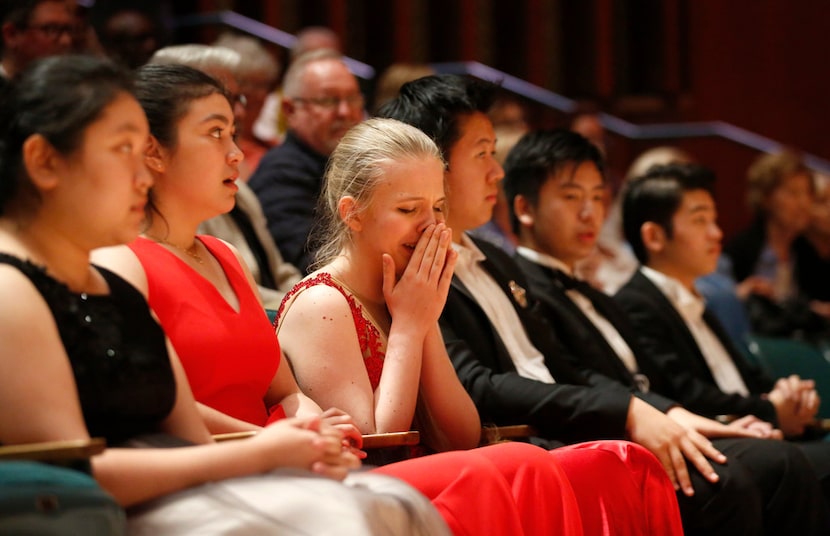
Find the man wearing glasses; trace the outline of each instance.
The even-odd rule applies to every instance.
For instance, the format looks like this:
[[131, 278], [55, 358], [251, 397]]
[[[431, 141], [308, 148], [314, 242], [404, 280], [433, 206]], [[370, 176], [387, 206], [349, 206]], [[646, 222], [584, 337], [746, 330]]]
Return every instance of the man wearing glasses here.
[[323, 174], [328, 157], [347, 130], [361, 121], [364, 115], [364, 100], [355, 77], [349, 70], [338, 52], [328, 49], [318, 49], [298, 56], [287, 69], [283, 84], [282, 110], [287, 119], [288, 131], [284, 143], [272, 149], [264, 156], [249, 182], [259, 199], [268, 222], [268, 227], [285, 259], [305, 273], [312, 259], [307, 240], [313, 226], [315, 206], [321, 190]]
[[10, 79], [22, 71], [33, 61], [43, 57], [68, 53], [72, 47], [72, 39], [76, 26], [76, 21], [65, 0], [0, 0], [0, 30], [2, 30], [2, 60], [0, 64], [0, 76]]

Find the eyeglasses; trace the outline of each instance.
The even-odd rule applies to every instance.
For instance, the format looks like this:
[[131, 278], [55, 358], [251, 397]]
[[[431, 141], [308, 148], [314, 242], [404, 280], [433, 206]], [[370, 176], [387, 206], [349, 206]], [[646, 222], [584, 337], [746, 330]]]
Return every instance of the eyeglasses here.
[[73, 36], [77, 29], [76, 25], [72, 24], [44, 23], [46, 24], [34, 25], [27, 25], [25, 28], [39, 31], [51, 40], [56, 41], [64, 34]]
[[292, 100], [298, 102], [304, 102], [327, 111], [333, 110], [339, 107], [341, 102], [345, 102], [352, 109], [362, 108], [364, 104], [364, 99], [363, 95], [358, 93], [358, 94], [349, 95], [344, 97], [338, 97], [332, 96], [313, 98], [305, 98], [293, 97]]

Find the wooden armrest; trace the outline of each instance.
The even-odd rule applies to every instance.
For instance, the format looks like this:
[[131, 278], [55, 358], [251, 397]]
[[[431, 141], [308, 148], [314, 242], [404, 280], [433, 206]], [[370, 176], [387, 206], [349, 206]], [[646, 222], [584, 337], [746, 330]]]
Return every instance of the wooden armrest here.
[[481, 445], [487, 445], [513, 439], [530, 437], [538, 434], [535, 428], [529, 425], [509, 425], [505, 426], [483, 426], [481, 432]]
[[[419, 432], [414, 431], [363, 435], [363, 448], [368, 449], [399, 446], [417, 445], [420, 439]], [[214, 440], [218, 442], [232, 440], [243, 439], [252, 437], [257, 433], [254, 431], [246, 431], [244, 432], [237, 432], [218, 434], [213, 435]]]
[[213, 434], [213, 439], [217, 442], [219, 442], [231, 440], [244, 439], [252, 437], [258, 433], [255, 431], [245, 431], [241, 432], [236, 432], [217, 434]]
[[104, 451], [107, 443], [101, 438], [89, 438], [91, 439], [65, 440], [25, 444], [0, 446], [0, 460], [58, 461], [89, 458]]
[[402, 446], [410, 446], [417, 445], [420, 440], [420, 435], [418, 431], [408, 431], [406, 432], [400, 432], [373, 434], [369, 434], [363, 435], [363, 449], [371, 449]]

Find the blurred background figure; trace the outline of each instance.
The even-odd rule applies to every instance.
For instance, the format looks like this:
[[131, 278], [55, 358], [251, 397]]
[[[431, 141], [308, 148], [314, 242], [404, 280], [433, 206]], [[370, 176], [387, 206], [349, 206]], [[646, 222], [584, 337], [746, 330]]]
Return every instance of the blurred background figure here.
[[674, 163], [691, 163], [695, 160], [682, 149], [671, 146], [658, 146], [641, 153], [630, 165], [614, 199], [610, 203], [607, 217], [601, 230], [595, 254], [577, 264], [576, 269], [577, 275], [608, 294], [613, 295], [635, 272], [639, 263], [623, 237], [621, 213], [621, 199], [626, 183], [632, 179], [642, 175], [653, 166]]
[[0, 77], [11, 79], [15, 77], [34, 61], [41, 58], [71, 52], [76, 28], [76, 19], [71, 6], [66, 0], [0, 0], [0, 32], [2, 32], [2, 60], [0, 60]]
[[[807, 290], [815, 285], [816, 258], [805, 235], [810, 225], [814, 206], [815, 187], [812, 172], [806, 165], [799, 154], [789, 149], [781, 152], [761, 155], [753, 162], [748, 171], [748, 201], [754, 216], [750, 226], [727, 243], [724, 252], [730, 263], [732, 276], [737, 282], [737, 292], [744, 301], [754, 332], [765, 335], [788, 336], [827, 337], [827, 321], [811, 310]], [[818, 278], [827, 278], [825, 273]]]
[[364, 118], [364, 98], [356, 78], [350, 71], [341, 54], [329, 49], [319, 49], [304, 53], [290, 64], [284, 77], [283, 86], [282, 110], [286, 118], [288, 129], [284, 142], [267, 151], [248, 183], [259, 199], [271, 234], [286, 259], [304, 273], [312, 261], [314, 248], [306, 242], [317, 219], [315, 210], [322, 187], [324, 171], [329, 156], [345, 133]]
[[301, 55], [313, 50], [324, 49], [331, 49], [343, 53], [342, 43], [338, 35], [334, 31], [327, 27], [321, 26], [309, 26], [298, 31], [296, 35], [296, 41], [290, 52], [290, 60], [292, 61]]
[[402, 85], [410, 81], [430, 75], [435, 74], [434, 70], [427, 64], [397, 63], [393, 63], [379, 76], [377, 81], [372, 108], [373, 114], [384, 104], [397, 96]]
[[580, 134], [587, 139], [600, 150], [603, 158], [607, 158], [607, 134], [602, 124], [598, 113], [591, 112], [577, 114], [573, 119], [570, 126], [570, 130]]
[[816, 173], [814, 176], [815, 194], [808, 227], [805, 235], [806, 241], [803, 245], [802, 255], [806, 262], [800, 267], [799, 282], [802, 291], [812, 302], [813, 310], [825, 317], [830, 317], [830, 256], [830, 175]]
[[262, 110], [267, 98], [277, 85], [280, 74], [280, 64], [274, 55], [257, 39], [237, 34], [225, 33], [215, 41], [214, 45], [234, 50], [240, 55], [240, 61], [235, 71], [240, 92], [245, 98], [245, 116], [237, 123], [237, 144], [245, 155], [244, 166], [240, 167], [240, 178], [246, 182], [256, 168], [261, 158], [274, 143], [258, 138], [254, 132], [254, 125]]
[[163, 46], [164, 41], [162, 25], [157, 15], [140, 3], [135, 1], [127, 2], [96, 2], [92, 9], [91, 18], [104, 53], [113, 60], [130, 69], [135, 69], [147, 63], [157, 49]]
[[[257, 138], [272, 145], [282, 143], [288, 130], [287, 117], [283, 114], [282, 97], [282, 88], [277, 88], [268, 95], [261, 111], [254, 124], [253, 131]], [[302, 55], [313, 50], [326, 49], [333, 50], [341, 54], [344, 52], [341, 40], [335, 32], [329, 28], [321, 26], [310, 26], [297, 31], [295, 43], [289, 53], [289, 64]]]
[[785, 151], [779, 153], [762, 155], [753, 162], [748, 171], [748, 201], [754, 217], [751, 225], [730, 241], [724, 251], [731, 261], [734, 276], [745, 294], [760, 294], [780, 302], [797, 294], [797, 284], [795, 278], [797, 259], [793, 249], [796, 241], [807, 229], [810, 219], [814, 190], [812, 174], [795, 152]]

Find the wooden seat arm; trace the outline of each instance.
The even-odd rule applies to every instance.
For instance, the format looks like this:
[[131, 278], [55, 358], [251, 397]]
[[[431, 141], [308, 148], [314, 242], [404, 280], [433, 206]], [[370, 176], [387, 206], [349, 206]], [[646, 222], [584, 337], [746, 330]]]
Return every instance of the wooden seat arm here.
[[420, 440], [420, 435], [418, 431], [407, 431], [405, 432], [397, 432], [373, 434], [367, 434], [363, 435], [363, 449], [370, 449], [405, 446], [413, 446], [418, 444]]
[[[367, 434], [363, 435], [363, 449], [370, 449], [401, 446], [406, 446], [417, 445], [421, 439], [418, 431], [407, 431], [405, 432], [400, 432], [373, 434]], [[222, 441], [249, 438], [257, 433], [253, 431], [247, 431], [245, 432], [240, 432], [217, 434], [213, 436], [215, 441]]]
[[87, 458], [99, 454], [105, 450], [106, 446], [105, 440], [101, 438], [91, 438], [89, 439], [65, 440], [0, 446], [0, 460], [60, 461]]
[[491, 426], [483, 426], [481, 432], [481, 445], [485, 445], [538, 435], [536, 429], [529, 425], [523, 424], [521, 425]]

